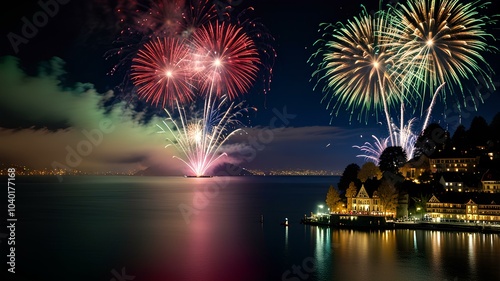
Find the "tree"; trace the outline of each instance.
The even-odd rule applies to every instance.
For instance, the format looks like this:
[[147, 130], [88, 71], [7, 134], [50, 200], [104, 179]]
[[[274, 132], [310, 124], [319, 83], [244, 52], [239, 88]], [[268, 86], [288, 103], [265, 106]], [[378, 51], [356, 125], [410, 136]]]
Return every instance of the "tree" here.
[[358, 173], [357, 178], [363, 183], [364, 183], [369, 179], [371, 179], [375, 177], [380, 178], [382, 177], [382, 174], [379, 168], [372, 162], [367, 162], [362, 165], [362, 166], [359, 172]]
[[478, 145], [484, 146], [486, 145], [489, 139], [490, 135], [489, 126], [484, 118], [480, 116], [475, 116], [477, 117], [474, 117], [471, 123], [469, 130], [467, 130], [467, 139], [472, 146], [480, 146]]
[[500, 142], [500, 112], [493, 117], [493, 118], [489, 126], [490, 128], [491, 136], [492, 140], [496, 143]]
[[460, 124], [456, 129], [452, 137], [452, 145], [455, 147], [460, 151], [465, 150], [467, 147], [467, 141], [466, 130], [464, 125]]
[[422, 155], [431, 156], [435, 151], [442, 150], [447, 139], [447, 135], [445, 131], [439, 124], [435, 123], [431, 123], [425, 128], [423, 132], [419, 135], [415, 144], [414, 157], [417, 158]]
[[388, 182], [389, 181], [384, 180], [381, 184], [377, 191], [382, 209], [385, 214], [389, 212], [395, 213], [398, 201], [398, 195], [399, 195], [395, 187]]
[[359, 165], [355, 164], [356, 163], [352, 163], [347, 166], [346, 167], [339, 181], [338, 186], [339, 191], [343, 192], [346, 191], [349, 186], [350, 182], [354, 182], [358, 185], [360, 185], [357, 176], [360, 169]]
[[345, 196], [348, 198], [352, 198], [356, 196], [358, 191], [356, 185], [355, 186], [354, 182], [351, 182], [348, 189], [346, 191]]
[[340, 210], [342, 206], [342, 201], [340, 195], [340, 194], [337, 189], [335, 189], [333, 185], [330, 185], [327, 195], [326, 200], [326, 204], [330, 211], [335, 212], [336, 210], [336, 212], [340, 211]]
[[430, 195], [422, 194], [418, 197], [413, 198], [413, 199], [415, 203], [415, 210], [416, 214], [422, 218], [425, 213], [427, 212], [427, 208], [426, 207], [427, 203], [430, 198]]
[[384, 150], [380, 156], [379, 161], [379, 169], [383, 172], [389, 172], [396, 175], [399, 175], [399, 168], [405, 164], [407, 160], [407, 156], [405, 151], [399, 146], [391, 146], [393, 147], [388, 147]]

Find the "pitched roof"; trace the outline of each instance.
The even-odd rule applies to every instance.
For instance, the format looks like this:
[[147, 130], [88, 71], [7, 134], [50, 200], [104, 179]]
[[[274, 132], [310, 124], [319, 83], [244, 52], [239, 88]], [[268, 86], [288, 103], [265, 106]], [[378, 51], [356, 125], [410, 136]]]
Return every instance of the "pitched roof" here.
[[452, 203], [465, 204], [471, 200], [477, 204], [482, 204], [486, 205], [491, 204], [497, 204], [494, 202], [500, 202], [500, 193], [493, 194], [489, 193], [473, 192], [463, 193], [465, 192], [447, 192], [439, 195], [435, 195], [439, 202], [444, 203]]
[[483, 176], [482, 175], [481, 181], [500, 181], [500, 171], [499, 171], [495, 169], [488, 169]]
[[371, 198], [371, 197], [366, 190], [364, 186], [364, 184], [363, 184], [358, 192], [356, 196], [358, 198]]

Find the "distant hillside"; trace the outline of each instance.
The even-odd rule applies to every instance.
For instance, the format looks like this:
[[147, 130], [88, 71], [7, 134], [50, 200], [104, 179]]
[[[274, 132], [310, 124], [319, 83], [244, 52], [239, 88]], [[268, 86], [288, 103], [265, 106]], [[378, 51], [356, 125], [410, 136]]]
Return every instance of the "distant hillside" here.
[[226, 163], [223, 165], [221, 165], [215, 168], [211, 173], [213, 175], [217, 175], [221, 176], [225, 175], [234, 176], [250, 176], [254, 175], [253, 173], [239, 166], [237, 166], [233, 164]]
[[[249, 171], [241, 167], [231, 164], [227, 163], [219, 166], [209, 173], [209, 175], [221, 176], [225, 175], [226, 176], [250, 176], [254, 174]], [[153, 166], [147, 168], [143, 170], [137, 171], [133, 176], [176, 176], [183, 175], [178, 172], [174, 172], [157, 166]]]

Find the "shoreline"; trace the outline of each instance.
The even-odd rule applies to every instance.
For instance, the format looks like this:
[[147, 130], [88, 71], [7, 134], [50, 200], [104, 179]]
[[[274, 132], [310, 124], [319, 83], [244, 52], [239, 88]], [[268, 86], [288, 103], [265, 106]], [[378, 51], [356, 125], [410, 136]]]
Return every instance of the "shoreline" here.
[[500, 226], [496, 225], [484, 224], [476, 224], [454, 223], [448, 223], [418, 222], [414, 223], [398, 222], [387, 223], [389, 227], [392, 223], [392, 228], [395, 229], [423, 230], [430, 230], [449, 231], [464, 232], [485, 233], [500, 234]]
[[315, 221], [306, 221], [302, 220], [300, 224], [315, 226], [328, 227], [340, 229], [365, 230], [391, 230], [396, 229], [419, 230], [434, 230], [438, 231], [461, 232], [481, 233], [488, 234], [500, 234], [500, 225], [478, 224], [441, 223], [425, 222], [388, 222], [383, 225], [367, 225], [363, 226], [345, 225], [336, 225], [325, 222]]

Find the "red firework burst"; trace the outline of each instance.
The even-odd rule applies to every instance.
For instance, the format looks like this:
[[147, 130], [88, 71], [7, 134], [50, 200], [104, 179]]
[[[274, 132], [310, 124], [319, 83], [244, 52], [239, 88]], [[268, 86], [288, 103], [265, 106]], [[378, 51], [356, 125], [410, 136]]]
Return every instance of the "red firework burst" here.
[[159, 38], [143, 45], [143, 47], [132, 60], [132, 70], [131, 77], [134, 85], [138, 87], [138, 96], [146, 99], [146, 101], [156, 105], [160, 104], [164, 107], [166, 105], [173, 106], [176, 100], [182, 104], [193, 100], [194, 94], [194, 88], [191, 82], [191, 72], [188, 67], [190, 53], [184, 40], [176, 38]]
[[255, 80], [260, 60], [256, 46], [251, 38], [245, 34], [242, 28], [229, 23], [221, 23], [217, 22], [214, 24], [210, 23], [200, 28], [193, 33], [194, 60], [201, 62], [202, 70], [198, 71], [198, 82], [200, 93], [209, 94], [213, 93], [218, 96], [227, 95], [229, 99], [234, 99], [239, 95], [247, 92]]

